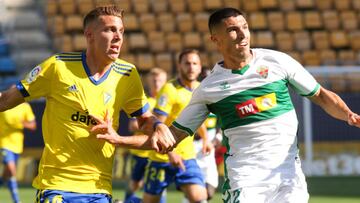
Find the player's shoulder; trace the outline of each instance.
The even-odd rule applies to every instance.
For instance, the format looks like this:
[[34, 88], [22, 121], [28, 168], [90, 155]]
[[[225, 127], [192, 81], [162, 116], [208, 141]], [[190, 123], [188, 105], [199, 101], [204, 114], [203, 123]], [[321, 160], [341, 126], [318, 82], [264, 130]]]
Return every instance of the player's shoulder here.
[[167, 84], [169, 86], [167, 87], [169, 90], [173, 90], [174, 92], [177, 91], [189, 91], [189, 89], [184, 86], [181, 82], [179, 78], [176, 78], [169, 80]]
[[159, 94], [169, 94], [176, 93], [176, 83], [177, 85], [176, 79], [171, 79], [165, 83], [160, 90]]
[[58, 53], [53, 55], [50, 59], [56, 61], [71, 62], [78, 61], [82, 61], [82, 56], [83, 58], [82, 52], [61, 52], [63, 53]]
[[171, 79], [165, 83], [164, 87], [168, 87], [169, 88], [170, 87], [175, 88], [179, 86], [180, 86], [180, 84], [177, 78], [172, 78], [174, 79]]
[[221, 67], [223, 63], [223, 61], [218, 61], [211, 70], [209, 74], [199, 83], [199, 87], [196, 89], [200, 89], [209, 85], [210, 84], [211, 84], [215, 81], [213, 80], [218, 80], [220, 78], [225, 78], [228, 76], [224, 74], [223, 73], [223, 68]]
[[254, 52], [255, 58], [256, 59], [261, 58], [270, 61], [277, 62], [281, 62], [284, 60], [291, 60], [292, 58], [292, 57], [285, 53], [280, 51], [269, 49], [259, 48], [255, 48], [251, 50]]
[[130, 76], [132, 72], [134, 72], [136, 70], [136, 66], [133, 64], [121, 59], [117, 59], [117, 60], [113, 62], [112, 67], [112, 68], [116, 73], [127, 76]]
[[19, 105], [19, 106], [23, 108], [26, 108], [31, 107], [29, 103], [28, 102], [24, 102]]

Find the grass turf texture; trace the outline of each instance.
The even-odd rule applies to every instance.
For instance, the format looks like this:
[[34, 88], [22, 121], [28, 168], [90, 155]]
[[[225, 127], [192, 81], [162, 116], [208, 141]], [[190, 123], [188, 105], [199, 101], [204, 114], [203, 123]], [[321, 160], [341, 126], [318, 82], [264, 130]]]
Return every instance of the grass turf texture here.
[[[359, 203], [360, 201], [360, 197], [347, 197], [325, 196], [320, 196], [312, 195], [310, 199], [309, 203]], [[19, 192], [23, 203], [30, 203], [34, 202], [35, 194], [36, 190], [30, 187], [20, 187]], [[170, 190], [167, 194], [167, 202], [176, 203], [181, 203], [183, 197], [182, 193], [178, 192], [179, 191]], [[10, 195], [6, 187], [1, 187], [0, 190], [0, 202], [3, 203], [10, 203], [12, 202], [10, 196]], [[115, 188], [114, 191], [114, 198], [117, 198], [122, 199], [124, 195], [124, 192], [123, 188]], [[221, 203], [221, 195], [220, 193], [216, 193], [216, 195], [212, 201], [210, 202], [215, 203]]]

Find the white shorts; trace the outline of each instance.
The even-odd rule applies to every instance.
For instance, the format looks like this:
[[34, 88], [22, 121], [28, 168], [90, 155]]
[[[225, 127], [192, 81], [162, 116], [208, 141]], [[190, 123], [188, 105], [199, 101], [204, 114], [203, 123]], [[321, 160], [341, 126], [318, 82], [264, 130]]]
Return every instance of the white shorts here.
[[213, 149], [208, 155], [204, 155], [201, 151], [197, 153], [196, 160], [201, 170], [204, 177], [206, 183], [216, 188], [217, 188], [218, 184], [219, 184], [217, 167], [215, 159], [215, 154]]
[[234, 190], [227, 190], [223, 192], [222, 198], [224, 203], [232, 202], [251, 203], [307, 203], [309, 199], [309, 195], [307, 189], [307, 185], [304, 178], [300, 177], [290, 181], [285, 181], [279, 185], [271, 184], [267, 185], [246, 187]]

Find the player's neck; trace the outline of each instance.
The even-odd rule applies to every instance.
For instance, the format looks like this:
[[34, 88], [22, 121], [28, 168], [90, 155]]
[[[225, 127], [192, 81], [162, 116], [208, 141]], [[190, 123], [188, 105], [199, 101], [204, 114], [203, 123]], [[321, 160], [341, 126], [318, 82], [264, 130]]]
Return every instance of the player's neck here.
[[179, 78], [181, 85], [182, 85], [188, 89], [192, 90], [195, 89], [195, 86], [197, 82], [196, 80], [190, 81], [191, 80], [187, 80], [183, 78], [179, 77]]
[[153, 98], [156, 98], [157, 94], [157, 91], [155, 90], [150, 90], [149, 93], [150, 91], [149, 95], [150, 94], [149, 96]]
[[89, 69], [91, 75], [92, 77], [93, 75], [94, 79], [102, 77], [110, 67], [112, 63], [112, 61], [110, 60], [102, 59], [101, 57], [97, 56], [91, 52], [87, 51], [86, 54], [86, 63]]
[[245, 55], [239, 56], [231, 56], [224, 58], [224, 67], [229, 69], [238, 70], [244, 67], [250, 63], [253, 58], [253, 53], [250, 49], [250, 52], [246, 53], [243, 54]]

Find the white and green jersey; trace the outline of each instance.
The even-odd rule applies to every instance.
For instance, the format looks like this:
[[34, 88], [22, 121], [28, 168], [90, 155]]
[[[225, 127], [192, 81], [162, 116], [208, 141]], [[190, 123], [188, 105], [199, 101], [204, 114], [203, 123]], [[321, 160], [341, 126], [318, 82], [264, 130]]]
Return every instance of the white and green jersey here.
[[296, 136], [298, 124], [296, 114], [288, 90], [289, 85], [299, 94], [305, 96], [312, 96], [319, 90], [320, 86], [312, 76], [304, 69], [302, 65], [286, 54], [272, 50], [262, 49], [252, 49], [253, 59], [248, 65], [239, 70], [232, 70], [223, 67], [223, 62], [216, 63], [211, 74], [205, 78], [194, 92], [190, 102], [173, 124], [177, 128], [187, 131], [191, 136], [212, 111], [218, 118], [228, 150], [225, 156], [225, 173], [227, 180], [224, 189], [233, 189], [266, 183], [275, 183], [294, 178], [296, 173], [302, 174], [298, 157], [298, 152]]

